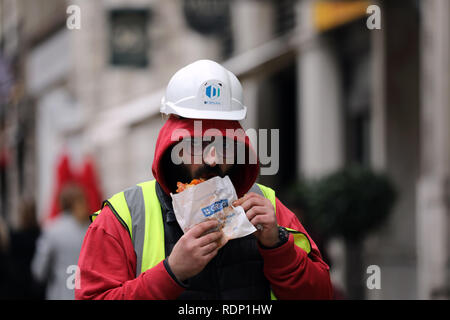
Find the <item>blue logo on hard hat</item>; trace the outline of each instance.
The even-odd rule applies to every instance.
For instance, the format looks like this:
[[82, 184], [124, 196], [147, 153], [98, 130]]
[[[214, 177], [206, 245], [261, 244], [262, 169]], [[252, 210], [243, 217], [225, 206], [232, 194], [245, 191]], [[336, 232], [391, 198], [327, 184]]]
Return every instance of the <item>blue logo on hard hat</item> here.
[[220, 87], [216, 85], [208, 85], [205, 89], [205, 93], [207, 97], [214, 100], [215, 99], [219, 97], [220, 97]]

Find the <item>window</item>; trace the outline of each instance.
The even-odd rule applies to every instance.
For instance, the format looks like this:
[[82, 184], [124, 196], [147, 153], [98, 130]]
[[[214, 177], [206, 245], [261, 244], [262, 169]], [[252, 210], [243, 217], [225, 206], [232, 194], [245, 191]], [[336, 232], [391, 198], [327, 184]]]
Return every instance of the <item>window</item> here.
[[124, 66], [145, 67], [149, 64], [148, 57], [148, 48], [149, 44], [147, 30], [147, 25], [149, 17], [149, 10], [145, 9], [114, 9], [109, 13], [110, 31], [110, 61], [112, 65], [119, 66]]

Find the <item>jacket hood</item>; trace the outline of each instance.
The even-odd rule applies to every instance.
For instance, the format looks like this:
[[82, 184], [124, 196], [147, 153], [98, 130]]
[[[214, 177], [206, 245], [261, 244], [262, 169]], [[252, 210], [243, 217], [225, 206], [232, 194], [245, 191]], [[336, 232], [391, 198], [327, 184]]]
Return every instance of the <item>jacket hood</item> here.
[[[156, 144], [154, 159], [152, 166], [152, 171], [153, 175], [166, 194], [170, 194], [174, 189], [173, 181], [167, 178], [175, 166], [172, 162], [169, 155], [172, 147], [185, 137], [196, 137], [221, 135], [235, 140], [246, 145], [246, 158], [245, 164], [235, 164], [235, 169], [231, 171], [230, 178], [236, 190], [238, 197], [242, 197], [250, 189], [257, 179], [259, 172], [259, 161], [248, 137], [238, 121], [223, 120], [199, 119], [178, 118], [174, 116], [170, 116], [159, 132]], [[249, 159], [257, 159], [250, 163]], [[180, 181], [185, 183], [191, 181]]]

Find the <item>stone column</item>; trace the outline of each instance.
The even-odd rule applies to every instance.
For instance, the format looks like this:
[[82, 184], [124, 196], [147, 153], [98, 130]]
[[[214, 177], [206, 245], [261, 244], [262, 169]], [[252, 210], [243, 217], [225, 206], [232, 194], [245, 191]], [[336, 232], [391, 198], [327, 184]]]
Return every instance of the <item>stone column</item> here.
[[[300, 34], [309, 40], [299, 47], [297, 59], [297, 101], [298, 143], [297, 147], [298, 171], [302, 178], [317, 178], [342, 167], [344, 163], [344, 122], [342, 106], [342, 92], [339, 77], [340, 72], [333, 49], [321, 37], [314, 28], [313, 21], [313, 1], [308, 0], [297, 2], [297, 14]], [[330, 273], [333, 284], [344, 290], [346, 289], [346, 277], [345, 273], [346, 267], [346, 249], [343, 239], [335, 238], [328, 243], [328, 250], [334, 265]]]
[[313, 1], [302, 1], [298, 8], [298, 13], [301, 33], [311, 35], [311, 41], [306, 45], [302, 45], [299, 50], [297, 59], [298, 73], [298, 102], [299, 144], [297, 148], [299, 163], [298, 172], [307, 177], [318, 177], [341, 167], [344, 160], [343, 129], [342, 92], [339, 76], [340, 72], [337, 59], [332, 47], [314, 30], [312, 18]]
[[273, 25], [272, 21], [274, 20], [273, 4], [269, 1], [245, 1], [234, 1], [231, 6], [231, 11], [232, 25], [234, 37], [234, 54], [239, 54], [263, 44], [273, 37]]
[[421, 165], [420, 176], [417, 187], [417, 246], [418, 268], [418, 299], [429, 299], [447, 297], [444, 291], [449, 289], [449, 275], [448, 266], [450, 253], [449, 238], [449, 210], [450, 160], [450, 41], [449, 30], [450, 2], [446, 0], [428, 0], [422, 2], [422, 18], [421, 35], [422, 39], [421, 102], [421, 150], [420, 155]]

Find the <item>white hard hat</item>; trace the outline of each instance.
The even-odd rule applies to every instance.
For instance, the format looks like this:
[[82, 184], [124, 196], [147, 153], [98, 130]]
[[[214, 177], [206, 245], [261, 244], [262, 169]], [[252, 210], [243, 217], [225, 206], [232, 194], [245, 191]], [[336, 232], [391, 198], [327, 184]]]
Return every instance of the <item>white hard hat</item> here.
[[186, 66], [175, 73], [170, 80], [166, 89], [165, 96], [162, 98], [160, 112], [166, 114], [175, 114], [185, 118], [204, 119], [231, 120], [241, 120], [245, 118], [247, 109], [243, 104], [242, 86], [235, 75], [216, 62], [209, 60], [199, 60]]

